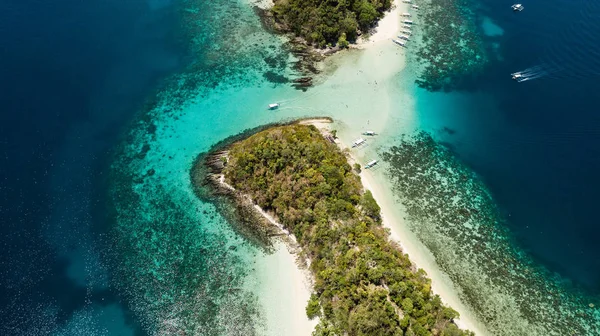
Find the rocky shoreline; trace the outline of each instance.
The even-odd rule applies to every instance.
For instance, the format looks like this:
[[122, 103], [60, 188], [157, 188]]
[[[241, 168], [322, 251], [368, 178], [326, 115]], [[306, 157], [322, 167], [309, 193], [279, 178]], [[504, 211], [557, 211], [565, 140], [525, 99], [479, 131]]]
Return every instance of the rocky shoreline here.
[[[228, 149], [234, 144], [259, 132], [273, 127], [304, 123], [313, 120], [333, 121], [328, 117], [318, 117], [264, 125], [256, 128], [246, 130], [239, 134], [226, 139], [217, 144], [207, 153], [201, 154], [194, 163], [191, 172], [191, 179], [195, 193], [201, 199], [209, 201], [215, 205], [223, 216], [233, 225], [235, 230], [256, 246], [269, 251], [273, 248], [274, 238], [284, 242], [291, 253], [299, 252], [299, 248], [293, 236], [279, 225], [266, 213], [256, 205], [250, 197], [232, 187], [224, 181], [224, 170], [227, 163]], [[308, 261], [302, 256], [298, 263], [307, 265]]]

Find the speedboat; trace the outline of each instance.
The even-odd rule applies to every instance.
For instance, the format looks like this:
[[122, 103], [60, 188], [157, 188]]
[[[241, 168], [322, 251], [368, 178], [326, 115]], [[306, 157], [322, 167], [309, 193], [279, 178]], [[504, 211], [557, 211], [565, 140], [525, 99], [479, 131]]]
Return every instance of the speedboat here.
[[515, 80], [519, 81], [520, 80], [526, 78], [520, 73], [516, 73], [512, 74], [512, 79]]
[[512, 11], [522, 11], [524, 8], [525, 7], [521, 4], [514, 4], [510, 7], [514, 10]]
[[271, 110], [277, 109], [280, 105], [279, 103], [273, 103], [268, 105], [268, 109]]

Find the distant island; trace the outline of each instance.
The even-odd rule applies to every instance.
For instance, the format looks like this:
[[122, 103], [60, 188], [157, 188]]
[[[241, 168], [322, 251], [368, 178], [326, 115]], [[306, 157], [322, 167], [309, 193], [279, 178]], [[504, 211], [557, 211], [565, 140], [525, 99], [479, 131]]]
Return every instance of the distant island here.
[[[346, 156], [334, 142], [334, 134], [323, 133], [308, 121], [303, 121], [259, 130], [253, 134], [226, 147], [217, 148], [196, 162], [192, 176], [195, 184], [207, 183], [214, 189], [226, 194], [239, 208], [246, 208], [241, 214], [248, 214], [248, 201], [261, 209], [248, 217], [267, 215], [275, 220], [294, 237], [301, 249], [301, 253], [309, 262], [309, 269], [314, 279], [313, 293], [306, 307], [307, 317], [320, 319], [313, 335], [442, 335], [446, 336], [475, 335], [471, 332], [460, 330], [452, 320], [458, 317], [457, 311], [442, 304], [440, 297], [431, 292], [431, 282], [423, 270], [417, 269], [396, 243], [390, 240], [388, 230], [383, 227], [379, 206], [369, 190], [364, 190], [358, 173], [359, 166], [351, 167]], [[261, 224], [249, 223], [250, 227], [260, 231]], [[273, 230], [265, 229], [271, 236]]]
[[343, 48], [348, 46], [349, 42], [355, 41], [359, 34], [367, 32], [384, 16], [385, 11], [390, 9], [393, 0], [358, 0], [338, 1], [316, 0], [275, 0], [270, 12], [274, 21], [272, 22], [275, 29], [280, 32], [289, 32], [302, 39], [308, 44], [316, 47], [337, 46]]

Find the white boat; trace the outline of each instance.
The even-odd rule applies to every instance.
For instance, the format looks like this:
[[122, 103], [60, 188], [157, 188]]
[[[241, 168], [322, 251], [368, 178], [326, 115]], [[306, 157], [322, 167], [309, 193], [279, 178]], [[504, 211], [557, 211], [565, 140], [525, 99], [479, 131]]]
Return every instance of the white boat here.
[[405, 24], [404, 23], [403, 28], [408, 28], [408, 29], [412, 28], [412, 26], [407, 24]]
[[514, 10], [512, 11], [522, 11], [524, 8], [525, 7], [521, 4], [514, 4], [510, 7]]
[[515, 73], [511, 74], [512, 79], [515, 80], [519, 81], [520, 80], [524, 78], [525, 76], [520, 73], [516, 72], [518, 73]]
[[271, 110], [277, 109], [280, 105], [279, 103], [273, 103], [268, 105], [268, 109]]
[[409, 40], [409, 36], [403, 35], [399, 35], [398, 38], [408, 41]]
[[404, 20], [403, 23], [410, 25], [414, 24], [413, 23], [413, 21], [411, 20]]
[[373, 131], [366, 131], [362, 133], [363, 135], [372, 136], [376, 135], [377, 134]]
[[409, 0], [404, 0], [401, 2], [406, 3], [410, 3], [413, 1]]
[[366, 140], [362, 138], [358, 138], [360, 139], [355, 140], [353, 143], [352, 147], [354, 148], [362, 145], [366, 143]]
[[379, 162], [376, 160], [372, 160], [365, 165], [365, 169], [367, 169], [371, 168], [377, 164]]
[[392, 41], [397, 44], [403, 47], [406, 47], [406, 45], [404, 41], [393, 39]]
[[412, 14], [406, 12], [401, 14], [401, 15], [405, 17], [410, 17], [411, 15]]
[[419, 9], [419, 6], [417, 5], [412, 5], [412, 8], [415, 9]]
[[404, 29], [402, 30], [401, 31], [401, 32], [408, 35], [412, 35], [412, 32], [410, 30]]

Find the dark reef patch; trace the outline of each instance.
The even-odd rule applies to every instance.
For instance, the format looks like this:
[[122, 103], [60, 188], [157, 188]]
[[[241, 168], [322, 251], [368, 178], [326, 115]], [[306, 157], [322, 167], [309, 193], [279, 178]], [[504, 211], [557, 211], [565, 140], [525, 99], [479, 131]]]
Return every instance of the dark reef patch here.
[[420, 44], [415, 52], [409, 53], [419, 66], [418, 77], [415, 82], [419, 87], [432, 91], [446, 91], [472, 89], [471, 78], [480, 73], [488, 61], [488, 54], [481, 38], [480, 29], [476, 24], [475, 12], [471, 9], [474, 5], [471, 0], [416, 0], [419, 8], [416, 28], [420, 30], [420, 39], [415, 40]]

